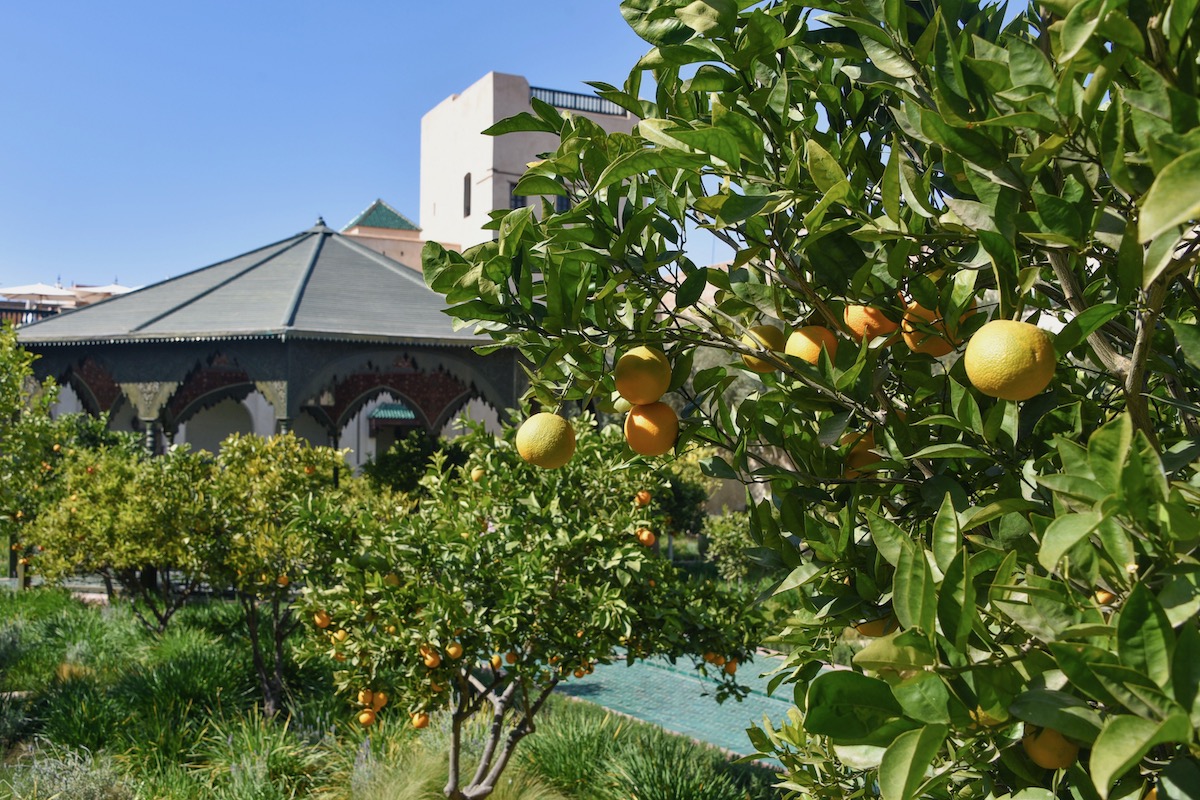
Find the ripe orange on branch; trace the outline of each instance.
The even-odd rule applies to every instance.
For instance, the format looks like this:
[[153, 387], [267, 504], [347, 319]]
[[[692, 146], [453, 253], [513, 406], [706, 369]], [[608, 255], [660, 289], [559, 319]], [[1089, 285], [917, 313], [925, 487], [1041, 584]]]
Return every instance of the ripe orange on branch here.
[[1059, 732], [1050, 728], [1038, 728], [1027, 725], [1022, 740], [1023, 747], [1034, 763], [1046, 769], [1066, 769], [1073, 765], [1078, 758], [1079, 746], [1068, 740]]
[[1023, 401], [1033, 397], [1045, 389], [1053, 377], [1056, 364], [1056, 353], [1049, 336], [1045, 331], [1030, 323], [999, 318], [987, 323], [971, 337], [964, 355], [964, 365], [970, 382], [985, 395], [1012, 401]]
[[620, 395], [634, 405], [643, 405], [657, 402], [669, 388], [671, 379], [671, 366], [664, 353], [660, 350], [644, 346], [639, 346], [631, 349], [619, 358], [615, 367], [615, 386]]
[[[741, 341], [749, 347], [757, 349], [764, 349], [777, 352], [785, 350], [785, 337], [782, 330], [771, 325], [756, 325], [749, 328], [747, 333], [741, 337]], [[747, 368], [756, 373], [768, 373], [776, 370], [776, 365], [770, 361], [756, 356], [742, 354], [742, 360]]]
[[516, 434], [516, 448], [521, 457], [527, 462], [536, 466], [548, 469], [554, 469], [565, 465], [573, 455], [576, 444], [574, 431], [569, 421], [558, 415], [547, 412], [540, 412], [531, 416], [523, 422]]
[[861, 342], [865, 339], [869, 340], [894, 333], [899, 327], [898, 323], [887, 317], [881, 309], [855, 304], [845, 305], [843, 313], [843, 320], [847, 330], [856, 342]]
[[814, 325], [802, 327], [793, 332], [787, 341], [785, 351], [787, 355], [799, 358], [815, 366], [819, 361], [821, 351], [825, 350], [831, 360], [835, 357], [838, 343], [836, 335], [829, 328]]
[[637, 453], [647, 456], [657, 456], [665, 454], [673, 447], [678, 436], [679, 428], [678, 416], [670, 406], [660, 401], [644, 405], [635, 405], [627, 415], [624, 424], [624, 433], [629, 446]]

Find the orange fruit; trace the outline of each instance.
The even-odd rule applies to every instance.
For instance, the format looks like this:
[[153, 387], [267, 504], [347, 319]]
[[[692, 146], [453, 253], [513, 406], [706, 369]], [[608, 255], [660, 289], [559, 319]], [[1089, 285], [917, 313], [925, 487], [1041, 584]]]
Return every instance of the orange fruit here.
[[318, 628], [323, 629], [327, 628], [332, 622], [331, 616], [324, 610], [318, 610], [313, 617], [314, 623]]
[[[913, 302], [907, 304], [907, 309], [900, 326], [902, 337], [907, 345], [913, 352], [927, 354], [933, 357], [939, 357], [949, 354], [957, 347], [961, 340], [951, 338], [947, 330], [944, 319], [938, 313]], [[974, 313], [975, 301], [972, 299], [970, 306], [962, 315], [963, 319]]]
[[802, 327], [793, 332], [787, 341], [785, 351], [787, 355], [796, 357], [815, 365], [819, 362], [820, 353], [823, 348], [828, 354], [831, 360], [835, 357], [837, 348], [837, 339], [834, 333], [827, 327], [811, 325]]
[[1038, 728], [1026, 725], [1022, 743], [1025, 750], [1035, 764], [1046, 769], [1068, 769], [1077, 759], [1080, 747], [1068, 740], [1058, 731], [1048, 728]]
[[1116, 599], [1116, 595], [1109, 591], [1102, 589], [1098, 589], [1094, 594], [1094, 599], [1098, 604], [1103, 606], [1112, 605]]
[[678, 436], [679, 428], [678, 418], [674, 410], [664, 403], [656, 402], [648, 404], [634, 406], [627, 415], [624, 424], [624, 433], [629, 446], [637, 453], [647, 456], [658, 456], [666, 453], [673, 447]]
[[843, 319], [847, 330], [854, 339], [858, 342], [892, 334], [898, 329], [898, 324], [886, 316], [881, 309], [863, 305], [852, 304], [844, 306]]
[[514, 651], [510, 651], [505, 654], [505, 661], [510, 665], [516, 664], [519, 658], [518, 654]]
[[434, 650], [430, 650], [423, 653], [423, 662], [426, 667], [430, 669], [434, 669], [441, 665], [441, 656]]
[[726, 674], [731, 676], [735, 675], [738, 667], [738, 658], [730, 658], [726, 663], [724, 667], [724, 671]]
[[477, 466], [472, 469], [470, 475], [472, 482], [479, 482], [485, 476], [486, 472], [482, 467]]
[[359, 705], [366, 706], [371, 706], [374, 698], [374, 692], [369, 689], [363, 689], [358, 692], [357, 698]]
[[446, 654], [453, 660], [457, 660], [463, 655], [463, 646], [458, 642], [451, 642], [446, 647]]
[[547, 412], [539, 412], [526, 419], [517, 431], [515, 443], [518, 452], [525, 461], [536, 466], [548, 469], [558, 468], [566, 464], [574, 453], [576, 444], [574, 431], [569, 421], [558, 415]]
[[358, 723], [364, 727], [370, 727], [376, 720], [376, 712], [370, 709], [364, 709], [358, 713], [357, 717]]
[[338, 629], [333, 635], [334, 640], [340, 642], [345, 642], [349, 635], [347, 631], [343, 629]]
[[664, 353], [660, 350], [643, 346], [633, 348], [619, 358], [615, 367], [615, 386], [620, 395], [635, 406], [648, 404], [657, 402], [670, 386], [671, 376], [671, 366]]
[[1023, 401], [1031, 398], [1043, 391], [1053, 378], [1056, 364], [1055, 349], [1047, 333], [1033, 324], [1004, 319], [987, 322], [970, 338], [964, 356], [964, 365], [970, 382], [985, 395], [1012, 401]]
[[639, 490], [635, 496], [635, 504], [639, 507], [644, 507], [650, 504], [652, 498], [650, 492], [646, 490]]
[[853, 478], [860, 475], [862, 469], [881, 460], [879, 456], [872, 452], [876, 445], [873, 429], [869, 427], [865, 433], [846, 432], [838, 442], [842, 445], [853, 444], [845, 457], [844, 477]]
[[581, 668], [577, 668], [573, 673], [575, 678], [582, 679], [587, 673], [587, 671]]
[[411, 714], [410, 718], [412, 727], [417, 729], [421, 729], [425, 728], [429, 725], [430, 719], [429, 715], [425, 712], [418, 712]]
[[656, 535], [650, 530], [646, 528], [639, 528], [636, 532], [636, 537], [639, 543], [647, 547], [652, 547], [656, 541]]
[[[782, 330], [771, 325], [756, 325], [749, 328], [747, 333], [741, 337], [741, 341], [750, 348], [757, 349], [764, 349], [777, 352], [782, 351], [785, 347], [785, 338]], [[758, 373], [768, 373], [776, 370], [776, 364], [756, 356], [742, 354], [742, 361], [749, 370]]]
[[376, 691], [374, 694], [371, 705], [373, 710], [377, 712], [387, 705], [389, 699], [387, 695], [384, 691]]
[[493, 671], [497, 671], [501, 669], [503, 661], [502, 657], [498, 654], [496, 654], [491, 657], [490, 662]]
[[898, 621], [894, 615], [886, 615], [888, 616], [862, 622], [855, 626], [855, 630], [862, 636], [875, 638], [884, 636], [898, 629], [899, 626]]
[[285, 587], [289, 585], [290, 581], [289, 577], [286, 575], [281, 575], [276, 579], [276, 583], [281, 587]]

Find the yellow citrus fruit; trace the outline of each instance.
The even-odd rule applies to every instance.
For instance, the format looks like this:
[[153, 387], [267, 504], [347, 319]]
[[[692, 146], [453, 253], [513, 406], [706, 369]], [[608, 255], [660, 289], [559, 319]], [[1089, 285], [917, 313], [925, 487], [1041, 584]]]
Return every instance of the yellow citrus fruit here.
[[853, 478], [860, 475], [862, 469], [881, 460], [879, 456], [872, 452], [876, 445], [873, 429], [869, 427], [865, 433], [848, 432], [841, 437], [839, 443], [844, 446], [848, 444], [852, 445], [845, 458], [845, 466], [843, 473], [846, 478]]
[[855, 630], [861, 635], [867, 637], [881, 637], [894, 631], [899, 627], [898, 621], [894, 615], [889, 615], [876, 619], [865, 621], [855, 626]]
[[451, 659], [456, 660], [462, 656], [463, 652], [463, 648], [461, 644], [457, 642], [452, 642], [446, 646], [446, 653]]
[[634, 405], [643, 405], [657, 402], [670, 386], [671, 374], [671, 366], [662, 350], [638, 345], [619, 358], [615, 367], [615, 386], [620, 395]]
[[333, 635], [334, 639], [339, 642], [345, 642], [349, 635], [345, 629], [338, 629]]
[[485, 476], [486, 472], [482, 467], [477, 466], [472, 469], [470, 474], [471, 480], [475, 482], [479, 482]]
[[858, 342], [892, 334], [897, 330], [898, 324], [886, 316], [881, 309], [863, 305], [852, 304], [844, 306], [843, 319], [847, 330], [854, 339]]
[[370, 727], [376, 720], [376, 712], [370, 709], [364, 709], [357, 714], [358, 723], [364, 727]]
[[435, 651], [432, 650], [424, 654], [423, 658], [423, 662], [427, 668], [434, 669], [441, 665], [441, 656]]
[[624, 433], [629, 446], [637, 453], [647, 456], [658, 456], [666, 453], [673, 447], [678, 436], [679, 428], [678, 418], [675, 412], [668, 404], [658, 402], [634, 406], [627, 414], [624, 425]]
[[650, 492], [646, 490], [639, 490], [635, 496], [635, 504], [639, 507], [644, 507], [650, 504], [652, 497]]
[[820, 353], [823, 348], [828, 354], [830, 359], [835, 358], [837, 347], [837, 339], [835, 335], [829, 328], [814, 325], [802, 327], [793, 332], [787, 341], [785, 351], [787, 355], [796, 357], [814, 365], [819, 362]]
[[1023, 747], [1034, 763], [1043, 768], [1056, 770], [1069, 768], [1077, 759], [1080, 748], [1057, 731], [1049, 728], [1038, 728], [1027, 725], [1022, 741]]
[[569, 421], [558, 415], [547, 412], [540, 412], [533, 415], [523, 422], [516, 434], [516, 447], [518, 452], [525, 461], [536, 466], [548, 469], [558, 468], [566, 464], [573, 455], [576, 444], [574, 431]]
[[331, 624], [332, 620], [331, 616], [324, 610], [320, 610], [315, 612], [313, 617], [314, 623], [318, 628], [322, 629], [326, 628]]
[[359, 705], [368, 706], [372, 705], [374, 697], [374, 692], [369, 689], [363, 689], [358, 692], [357, 698]]
[[1116, 599], [1116, 595], [1109, 591], [1102, 589], [1098, 589], [1094, 594], [1095, 601], [1100, 605], [1112, 605]]
[[1050, 382], [1055, 371], [1056, 357], [1054, 347], [1047, 333], [1033, 324], [1013, 320], [999, 319], [986, 323], [970, 338], [964, 356], [964, 364], [967, 374], [973, 385], [985, 395], [1012, 401], [1022, 401], [1033, 397], [1043, 391]]
[[413, 728], [420, 729], [426, 728], [429, 724], [430, 718], [428, 714], [424, 712], [417, 712], [410, 715], [411, 723]]
[[[757, 325], [749, 328], [747, 333], [741, 337], [741, 341], [750, 348], [763, 349], [779, 352], [785, 348], [785, 338], [782, 330], [771, 325]], [[759, 357], [748, 355], [742, 355], [742, 359], [747, 368], [756, 373], [768, 373], [777, 369], [775, 364]]]
[[503, 662], [502, 657], [498, 654], [496, 654], [491, 657], [490, 662], [493, 671], [497, 671], [500, 670]]

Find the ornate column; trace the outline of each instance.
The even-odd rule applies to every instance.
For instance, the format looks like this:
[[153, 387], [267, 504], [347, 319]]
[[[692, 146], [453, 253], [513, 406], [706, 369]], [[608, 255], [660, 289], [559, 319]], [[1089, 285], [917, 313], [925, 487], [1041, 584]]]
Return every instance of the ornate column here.
[[147, 382], [123, 383], [119, 384], [121, 391], [128, 397], [134, 408], [136, 416], [144, 428], [144, 439], [147, 452], [157, 454], [157, 434], [162, 413], [171, 397], [180, 386], [178, 382], [151, 381]]
[[289, 394], [287, 381], [281, 380], [273, 381], [255, 381], [255, 387], [267, 400], [272, 406], [275, 417], [275, 433], [280, 434], [286, 434], [292, 430], [293, 418], [289, 404]]

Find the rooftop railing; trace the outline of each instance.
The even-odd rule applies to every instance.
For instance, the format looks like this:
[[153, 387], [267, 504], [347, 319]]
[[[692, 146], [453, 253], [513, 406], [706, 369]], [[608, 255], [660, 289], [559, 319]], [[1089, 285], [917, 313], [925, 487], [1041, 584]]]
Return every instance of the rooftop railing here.
[[531, 87], [530, 92], [532, 98], [536, 98], [554, 107], [567, 110], [615, 116], [625, 116], [628, 112], [615, 103], [597, 96], [557, 90], [535, 87]]
[[58, 313], [57, 310], [47, 309], [22, 309], [0, 308], [0, 325], [6, 322], [10, 322], [16, 327], [38, 321]]

